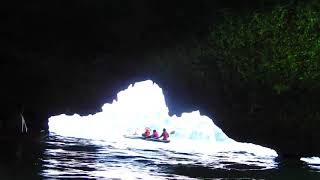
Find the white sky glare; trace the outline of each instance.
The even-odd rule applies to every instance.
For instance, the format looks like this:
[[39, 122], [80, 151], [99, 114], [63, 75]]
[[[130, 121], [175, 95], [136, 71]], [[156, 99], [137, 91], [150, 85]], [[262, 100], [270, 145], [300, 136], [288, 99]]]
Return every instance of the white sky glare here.
[[[203, 142], [208, 147], [200, 149], [214, 149], [210, 147], [213, 146], [215, 150], [236, 145], [237, 148], [243, 149], [245, 145], [250, 145], [250, 149], [261, 153], [265, 153], [276, 156], [276, 151], [259, 146], [246, 143], [239, 143], [231, 139], [218, 127], [213, 123], [215, 122], [206, 116], [201, 116], [199, 111], [187, 113], [183, 113], [181, 117], [174, 116], [170, 117], [168, 114], [168, 108], [166, 105], [164, 96], [161, 88], [150, 80], [138, 82], [117, 94], [117, 100], [114, 100], [112, 104], [107, 103], [103, 105], [102, 112], [87, 116], [82, 117], [76, 114], [72, 116], [68, 116], [63, 114], [49, 118], [49, 131], [60, 135], [83, 138], [116, 141], [120, 141], [119, 138], [123, 139], [123, 135], [128, 135], [136, 133], [141, 134], [146, 126], [161, 132], [164, 127], [170, 132], [175, 131], [170, 138], [175, 145], [184, 144], [183, 149], [189, 149], [197, 143]], [[224, 146], [217, 146], [223, 142]], [[190, 147], [185, 147], [186, 144], [190, 144]], [[192, 142], [191, 144], [185, 142]]]

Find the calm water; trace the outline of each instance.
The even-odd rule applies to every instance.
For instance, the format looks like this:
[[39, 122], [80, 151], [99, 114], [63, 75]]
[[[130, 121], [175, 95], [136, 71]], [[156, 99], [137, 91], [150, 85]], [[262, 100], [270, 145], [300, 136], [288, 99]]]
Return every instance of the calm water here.
[[43, 142], [28, 142], [17, 144], [10, 143], [2, 144], [2, 148], [0, 170], [0, 179], [65, 179], [69, 178], [76, 179], [320, 179], [320, 173], [317, 166], [312, 168], [302, 161], [296, 160], [278, 160], [273, 157], [265, 157], [242, 151], [218, 151], [212, 154], [192, 153], [179, 152], [166, 149], [166, 146], [170, 146], [170, 143], [165, 145], [161, 143], [149, 142], [149, 146], [145, 146], [146, 141], [140, 140], [131, 140], [126, 143], [99, 141], [93, 141], [84, 139], [65, 137], [52, 134]]

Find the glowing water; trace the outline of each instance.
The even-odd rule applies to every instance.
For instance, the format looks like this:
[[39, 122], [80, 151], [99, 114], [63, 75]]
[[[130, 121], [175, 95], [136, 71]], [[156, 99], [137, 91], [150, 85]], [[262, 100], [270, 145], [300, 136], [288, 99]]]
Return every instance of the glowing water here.
[[[211, 119], [205, 116], [201, 116], [199, 111], [195, 111], [190, 113], [183, 113], [181, 117], [174, 116], [170, 117], [168, 111], [162, 91], [159, 86], [149, 80], [147, 81], [139, 82], [129, 86], [127, 90], [122, 91], [117, 94], [117, 100], [114, 100], [112, 104], [106, 104], [102, 107], [102, 111], [96, 114], [83, 117], [76, 115], [70, 116], [62, 115], [49, 118], [49, 131], [66, 136], [96, 139], [101, 139], [116, 142], [125, 142], [133, 146], [138, 143], [140, 147], [148, 148], [156, 145], [158, 147], [169, 148], [180, 151], [186, 150], [197, 151], [216, 151], [228, 148], [233, 148], [239, 151], [246, 149], [250, 149], [257, 154], [267, 154], [275, 156], [277, 155], [275, 151], [259, 146], [243, 143], [236, 142], [228, 137], [220, 128], [215, 125]], [[161, 134], [162, 128], [166, 128], [168, 132], [175, 131], [170, 136], [171, 141], [170, 145], [161, 143], [145, 142], [141, 143], [141, 140], [124, 139], [122, 135], [135, 134], [139, 134], [143, 133], [145, 127], [158, 130]]]
[[306, 158], [302, 158], [299, 160], [306, 162], [310, 168], [318, 170], [320, 170], [320, 157], [310, 157]]

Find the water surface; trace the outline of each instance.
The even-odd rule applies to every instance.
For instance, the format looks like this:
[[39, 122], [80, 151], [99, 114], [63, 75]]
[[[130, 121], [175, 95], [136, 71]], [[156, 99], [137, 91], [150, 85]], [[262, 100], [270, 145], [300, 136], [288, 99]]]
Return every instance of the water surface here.
[[[317, 165], [310, 166], [305, 162], [297, 160], [278, 160], [274, 157], [258, 155], [244, 151], [216, 151], [210, 154], [173, 151], [166, 147], [171, 145], [134, 139], [121, 143], [117, 142], [92, 140], [77, 138], [59, 136], [51, 133], [50, 135], [44, 142], [38, 143], [33, 142], [16, 144], [8, 144], [7, 150], [2, 149], [0, 171], [1, 179], [107, 179], [320, 179], [319, 166]], [[311, 168], [314, 166], [318, 168]]]

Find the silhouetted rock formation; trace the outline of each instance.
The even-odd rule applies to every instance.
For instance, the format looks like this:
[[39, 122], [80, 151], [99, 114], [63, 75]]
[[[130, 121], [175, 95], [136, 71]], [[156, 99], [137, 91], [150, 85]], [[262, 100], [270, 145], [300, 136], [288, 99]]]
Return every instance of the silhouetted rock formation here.
[[[6, 21], [2, 21], [1, 29], [0, 80], [1, 84], [0, 95], [0, 130], [4, 135], [19, 131], [21, 107], [24, 106], [24, 115], [30, 132], [39, 132], [43, 129], [47, 129], [47, 118], [62, 113], [70, 114], [77, 113], [83, 115], [100, 111], [102, 104], [113, 101], [117, 92], [126, 88], [130, 83], [150, 79], [159, 84], [163, 89], [171, 114], [177, 114], [199, 109], [201, 113], [215, 119], [215, 123], [223, 129], [227, 135], [236, 140], [250, 142], [273, 148], [283, 155], [316, 155], [320, 152], [318, 122], [313, 121], [305, 122], [301, 116], [301, 121], [292, 121], [287, 117], [285, 122], [276, 118], [279, 113], [296, 116], [299, 107], [313, 96], [308, 95], [304, 101], [302, 96], [295, 95], [280, 97], [267, 93], [260, 89], [248, 92], [249, 87], [242, 87], [236, 84], [236, 77], [229, 77], [230, 81], [224, 81], [219, 72], [219, 65], [203, 58], [200, 62], [193, 51], [206, 38], [211, 24], [218, 20], [217, 15], [221, 10], [237, 7], [241, 10], [272, 3], [272, 1], [259, 1], [252, 5], [249, 0], [234, 5], [227, 1], [214, 1], [201, 1], [196, 4], [186, 2], [183, 4], [170, 2], [132, 1], [78, 1], [58, 1], [31, 3], [24, 2], [17, 4], [13, 2], [0, 7], [0, 11], [7, 16]], [[287, 112], [278, 112], [279, 106], [288, 106]]]

